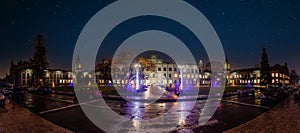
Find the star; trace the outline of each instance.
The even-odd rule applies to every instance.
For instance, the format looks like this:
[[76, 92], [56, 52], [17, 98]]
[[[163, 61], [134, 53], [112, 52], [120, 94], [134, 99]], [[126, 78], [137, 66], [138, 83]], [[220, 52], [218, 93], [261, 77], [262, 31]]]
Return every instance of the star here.
[[65, 8], [65, 10], [68, 14], [69, 10], [70, 12], [69, 8]]
[[57, 1], [56, 6], [56, 7], [60, 7], [61, 3], [61, 1]]
[[15, 21], [13, 19], [11, 22], [11, 25], [14, 25], [15, 23]]

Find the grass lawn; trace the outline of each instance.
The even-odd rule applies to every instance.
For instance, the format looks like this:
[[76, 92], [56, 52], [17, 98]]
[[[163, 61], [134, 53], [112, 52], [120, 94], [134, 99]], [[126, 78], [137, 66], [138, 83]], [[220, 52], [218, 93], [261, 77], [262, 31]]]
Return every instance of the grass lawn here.
[[57, 87], [51, 88], [52, 91], [59, 92], [74, 92], [74, 87], [64, 86], [66, 87]]
[[101, 86], [100, 85], [99, 90], [101, 90], [102, 94], [105, 95], [118, 95], [118, 93], [114, 86]]

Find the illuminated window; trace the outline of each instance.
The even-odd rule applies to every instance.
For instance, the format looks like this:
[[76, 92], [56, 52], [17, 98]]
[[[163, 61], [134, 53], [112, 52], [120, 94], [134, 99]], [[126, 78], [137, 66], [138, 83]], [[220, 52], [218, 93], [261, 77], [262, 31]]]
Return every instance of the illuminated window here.
[[174, 74], [174, 77], [177, 78], [178, 76], [178, 74]]
[[274, 73], [272, 73], [272, 77], [275, 77]]
[[278, 77], [278, 73], [276, 73], [275, 76]]

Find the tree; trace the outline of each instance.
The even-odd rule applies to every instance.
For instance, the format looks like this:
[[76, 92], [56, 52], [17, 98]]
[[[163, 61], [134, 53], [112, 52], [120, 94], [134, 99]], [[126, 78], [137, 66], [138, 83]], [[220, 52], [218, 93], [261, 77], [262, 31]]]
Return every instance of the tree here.
[[146, 58], [141, 57], [138, 59], [138, 63], [142, 65], [142, 67], [146, 69], [147, 71], [154, 72], [156, 71], [156, 66], [152, 61], [148, 62]]
[[270, 83], [271, 85], [271, 76], [270, 69], [269, 60], [268, 56], [266, 52], [266, 48], [263, 48], [263, 50], [261, 58], [261, 66], [260, 70], [261, 74], [260, 79], [261, 80], [260, 85], [265, 86], [269, 85]]
[[47, 84], [47, 82], [45, 79], [45, 74], [44, 70], [48, 68], [49, 65], [47, 57], [46, 42], [45, 38], [40, 34], [37, 34], [34, 40], [34, 52], [33, 59], [31, 59], [31, 61], [33, 64], [33, 81], [34, 85], [40, 85]]
[[295, 70], [292, 70], [290, 73], [291, 85], [298, 85], [299, 81], [299, 76]]

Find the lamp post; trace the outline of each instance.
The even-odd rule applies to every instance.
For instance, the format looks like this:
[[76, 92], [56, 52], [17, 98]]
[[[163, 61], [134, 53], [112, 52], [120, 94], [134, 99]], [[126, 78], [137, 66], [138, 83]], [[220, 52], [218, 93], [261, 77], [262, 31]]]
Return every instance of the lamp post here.
[[134, 66], [136, 70], [136, 82], [135, 89], [138, 90], [139, 90], [139, 70], [141, 66], [138, 62], [137, 64], [134, 65], [136, 66]]

